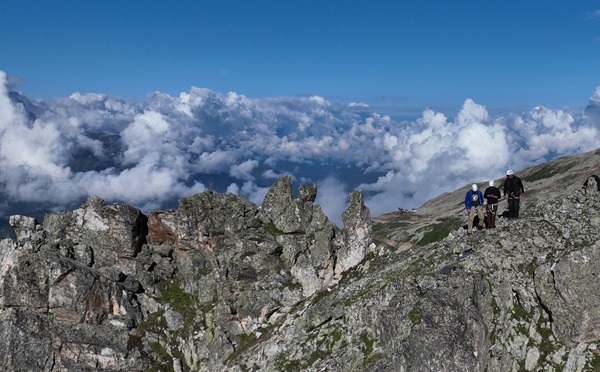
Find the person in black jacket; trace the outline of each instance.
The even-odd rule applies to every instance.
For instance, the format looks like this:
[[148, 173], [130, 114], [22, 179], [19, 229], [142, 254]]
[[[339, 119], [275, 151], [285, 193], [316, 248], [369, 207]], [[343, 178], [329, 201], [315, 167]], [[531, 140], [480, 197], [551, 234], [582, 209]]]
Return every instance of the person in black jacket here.
[[519, 215], [520, 203], [520, 197], [525, 194], [523, 184], [520, 178], [513, 174], [513, 170], [508, 170], [506, 175], [506, 179], [504, 185], [504, 198], [508, 198], [508, 204], [509, 210], [508, 219], [513, 219], [511, 218], [517, 219]]
[[492, 229], [496, 227], [495, 223], [496, 215], [498, 208], [498, 204], [501, 198], [501, 193], [499, 189], [494, 186], [494, 180], [489, 181], [489, 187], [485, 189], [484, 196], [487, 201], [486, 213], [487, 221], [487, 228]]

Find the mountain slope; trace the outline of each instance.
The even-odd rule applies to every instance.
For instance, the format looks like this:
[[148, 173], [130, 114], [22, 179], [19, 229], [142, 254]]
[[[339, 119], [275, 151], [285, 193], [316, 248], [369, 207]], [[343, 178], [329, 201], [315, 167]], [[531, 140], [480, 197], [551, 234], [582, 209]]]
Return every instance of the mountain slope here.
[[[378, 241], [393, 245], [409, 243], [423, 245], [439, 239], [457, 230], [466, 223], [467, 217], [464, 208], [464, 196], [474, 182], [483, 190], [488, 186], [488, 181], [480, 182], [474, 181], [455, 191], [445, 193], [427, 202], [415, 211], [398, 211], [375, 217], [373, 226], [374, 238]], [[589, 152], [562, 157], [545, 163], [515, 172], [523, 181], [526, 193], [521, 200], [521, 212], [533, 211], [540, 205], [580, 189], [584, 183], [591, 174], [600, 174], [600, 149]], [[498, 215], [502, 214], [508, 207], [505, 199], [500, 204]], [[497, 187], [502, 191], [504, 178], [494, 180]]]

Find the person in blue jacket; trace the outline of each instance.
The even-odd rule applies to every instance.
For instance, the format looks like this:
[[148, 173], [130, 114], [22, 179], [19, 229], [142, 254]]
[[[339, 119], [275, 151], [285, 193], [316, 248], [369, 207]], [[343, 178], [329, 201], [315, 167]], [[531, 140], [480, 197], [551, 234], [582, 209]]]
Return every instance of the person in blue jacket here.
[[484, 217], [483, 210], [484, 200], [483, 196], [481, 192], [478, 188], [476, 184], [473, 184], [470, 190], [466, 193], [465, 200], [465, 207], [469, 217], [468, 224], [467, 233], [470, 234], [472, 233], [474, 220], [476, 215], [477, 215], [479, 219], [478, 224], [478, 228], [482, 229], [484, 225]]

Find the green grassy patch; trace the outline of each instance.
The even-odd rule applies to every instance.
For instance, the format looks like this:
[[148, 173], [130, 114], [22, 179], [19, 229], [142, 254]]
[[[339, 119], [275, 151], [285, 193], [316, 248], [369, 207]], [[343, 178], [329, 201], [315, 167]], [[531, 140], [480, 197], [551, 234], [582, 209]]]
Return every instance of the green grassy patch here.
[[167, 327], [166, 321], [164, 316], [165, 311], [162, 309], [150, 314], [147, 319], [136, 327], [136, 334], [139, 336], [144, 335], [146, 332], [151, 331], [157, 333], [162, 333]]
[[338, 347], [345, 345], [345, 341], [341, 341], [342, 336], [341, 332], [333, 331], [329, 334], [325, 333], [320, 335], [323, 337], [318, 343], [318, 347], [312, 352], [308, 358], [302, 365], [304, 369], [310, 370], [310, 367], [317, 361], [321, 359], [325, 359], [331, 356], [336, 345], [340, 342], [344, 345], [338, 345]]
[[364, 356], [363, 361], [363, 366], [365, 366], [383, 358], [383, 354], [378, 353], [373, 355], [373, 350], [375, 349], [377, 342], [377, 338], [370, 338], [366, 330], [359, 335], [363, 345], [362, 348]]
[[190, 321], [194, 318], [196, 311], [196, 306], [194, 299], [180, 287], [175, 283], [160, 282], [159, 286], [160, 294], [157, 298], [157, 301], [162, 304], [170, 304], [174, 310], [182, 315], [186, 321]]
[[545, 311], [540, 307], [540, 316], [536, 325], [536, 328], [542, 339], [547, 341], [541, 342], [538, 348], [540, 352], [540, 360], [548, 360], [550, 355], [555, 351], [555, 344], [549, 341], [553, 335], [551, 328], [545, 326], [546, 321], [550, 322], [545, 316]]
[[167, 360], [171, 358], [166, 349], [161, 345], [159, 341], [150, 341], [149, 344], [150, 349], [156, 354], [164, 360]]
[[263, 227], [265, 231], [275, 237], [279, 235], [284, 235], [285, 233], [284, 231], [280, 230], [271, 222], [264, 224]]
[[414, 326], [415, 326], [421, 323], [422, 319], [422, 311], [419, 303], [417, 303], [409, 313], [408, 315], [410, 320], [413, 325]]
[[270, 222], [262, 225], [263, 229], [268, 233], [274, 237], [276, 237], [282, 235], [303, 235], [307, 233], [304, 231], [298, 231], [287, 233], [277, 228], [274, 223]]
[[372, 231], [374, 235], [383, 236], [387, 236], [390, 234], [407, 227], [411, 224], [410, 223], [401, 221], [388, 221], [384, 222], [374, 222], [372, 226]]
[[161, 345], [159, 341], [150, 341], [149, 346], [153, 353], [159, 356], [163, 363], [158, 363], [152, 366], [149, 370], [151, 372], [157, 371], [164, 372], [169, 372], [174, 371], [173, 364], [173, 359], [166, 349]]
[[588, 365], [591, 368], [588, 370], [596, 372], [600, 372], [600, 355], [598, 354], [592, 354], [591, 360], [589, 360]]
[[205, 276], [206, 276], [212, 273], [213, 269], [212, 267], [208, 266], [205, 267], [200, 269], [199, 269], [196, 274], [196, 279], [198, 280]]
[[[234, 361], [238, 359], [242, 354], [255, 345], [268, 339], [275, 325], [272, 324], [265, 327], [259, 328], [254, 332], [249, 334], [243, 333], [236, 335], [236, 339], [238, 343], [238, 347], [236, 349], [227, 359], [226, 364], [230, 364]], [[257, 332], [260, 335], [256, 335]]]
[[538, 166], [536, 171], [533, 173], [523, 177], [522, 180], [528, 182], [532, 182], [540, 180], [549, 178], [557, 174], [560, 174], [572, 168], [577, 163], [571, 162], [561, 165], [557, 165], [548, 163]]
[[294, 277], [290, 277], [290, 278], [286, 280], [281, 283], [282, 287], [290, 289], [291, 291], [300, 290], [303, 288], [302, 284], [296, 279]]
[[450, 232], [455, 230], [462, 224], [457, 219], [449, 217], [440, 219], [438, 223], [426, 227], [427, 231], [423, 236], [416, 244], [420, 246], [424, 246], [431, 243], [439, 241], [443, 239], [448, 236]]

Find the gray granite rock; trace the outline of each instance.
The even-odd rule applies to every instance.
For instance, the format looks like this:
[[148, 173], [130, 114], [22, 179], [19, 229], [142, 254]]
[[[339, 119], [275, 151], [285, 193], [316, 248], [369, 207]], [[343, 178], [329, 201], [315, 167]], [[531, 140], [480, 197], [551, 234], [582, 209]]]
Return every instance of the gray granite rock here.
[[[568, 189], [559, 197], [539, 203], [530, 198], [520, 220], [499, 219], [496, 230], [477, 231], [471, 236], [464, 235], [459, 228], [427, 245], [375, 240], [372, 222], [361, 191], [351, 192], [341, 229], [331, 222], [315, 202], [317, 185], [301, 185], [295, 198], [291, 177], [283, 177], [272, 186], [260, 207], [239, 196], [206, 191], [180, 200], [177, 210], [155, 211], [147, 217], [134, 207], [119, 204], [107, 205], [100, 198], [90, 198], [79, 209], [47, 215], [42, 224], [29, 217], [15, 216], [10, 219], [17, 240], [0, 240], [0, 366], [3, 370], [210, 371], [322, 371], [572, 371], [593, 370], [600, 365], [600, 294], [600, 210], [600, 194], [593, 191], [595, 178], [587, 175], [586, 188]], [[396, 237], [408, 237], [412, 232], [397, 232]]]

